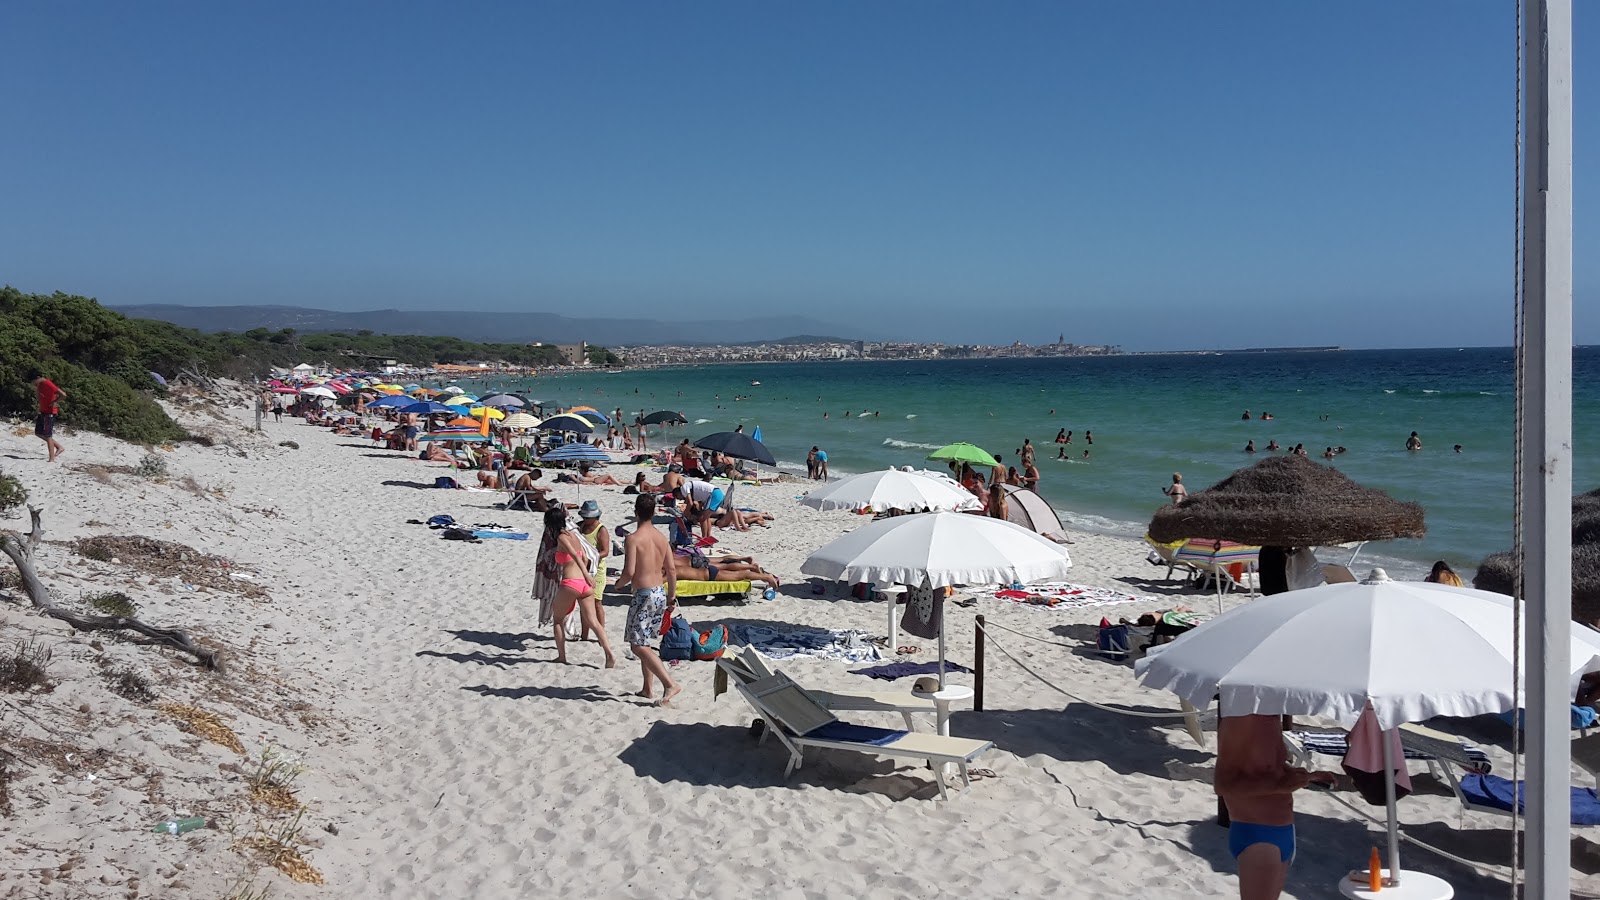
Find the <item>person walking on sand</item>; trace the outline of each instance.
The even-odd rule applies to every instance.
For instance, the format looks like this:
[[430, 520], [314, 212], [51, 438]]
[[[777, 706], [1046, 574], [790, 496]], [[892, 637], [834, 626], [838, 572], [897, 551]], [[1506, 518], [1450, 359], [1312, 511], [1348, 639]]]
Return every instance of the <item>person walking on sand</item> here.
[[1282, 716], [1253, 714], [1221, 717], [1218, 721], [1216, 765], [1214, 771], [1214, 790], [1225, 804], [1230, 819], [1228, 849], [1236, 860], [1241, 900], [1274, 900], [1280, 896], [1295, 853], [1293, 793], [1315, 781], [1330, 785], [1334, 776], [1328, 772], [1315, 773], [1289, 766], [1282, 736]]
[[281, 395], [274, 395], [274, 400], [272, 408], [272, 412], [276, 423], [281, 423], [282, 416], [284, 411], [283, 401]]
[[592, 552], [575, 530], [569, 528], [566, 510], [563, 506], [554, 506], [544, 513], [545, 531], [556, 535], [550, 562], [558, 569], [559, 587], [554, 606], [557, 662], [567, 664], [565, 620], [575, 606], [579, 609], [583, 630], [594, 632], [605, 655], [605, 668], [613, 668], [617, 665], [604, 626], [598, 620], [596, 608], [599, 602], [587, 559]]
[[647, 699], [653, 698], [653, 679], [660, 680], [664, 693], [657, 705], [667, 707], [682, 687], [675, 683], [655, 647], [660, 638], [663, 622], [669, 620], [676, 603], [676, 572], [669, 542], [652, 523], [656, 510], [654, 495], [641, 494], [635, 500], [635, 519], [640, 527], [626, 538], [624, 566], [617, 582], [618, 589], [631, 588], [632, 592], [625, 629], [625, 639], [640, 662], [643, 675], [643, 686], [638, 696]]
[[1181, 473], [1174, 472], [1172, 476], [1172, 482], [1170, 486], [1163, 488], [1163, 493], [1170, 497], [1174, 505], [1181, 503], [1187, 497], [1187, 490], [1183, 483]]
[[34, 433], [47, 444], [47, 462], [52, 462], [64, 451], [64, 447], [53, 437], [54, 421], [58, 411], [57, 406], [58, 400], [67, 396], [66, 392], [57, 386], [40, 371], [36, 369], [30, 372], [30, 381], [36, 390], [38, 407]]
[[[581, 539], [596, 550], [596, 567], [592, 573], [596, 584], [595, 594], [598, 599], [603, 597], [607, 583], [606, 561], [610, 558], [612, 545], [609, 531], [601, 522], [601, 511], [597, 502], [593, 500], [586, 500], [579, 507], [577, 530]], [[603, 603], [596, 601], [596, 618], [600, 627], [605, 628], [605, 611]], [[586, 623], [582, 628], [580, 640], [587, 640], [591, 632]]]

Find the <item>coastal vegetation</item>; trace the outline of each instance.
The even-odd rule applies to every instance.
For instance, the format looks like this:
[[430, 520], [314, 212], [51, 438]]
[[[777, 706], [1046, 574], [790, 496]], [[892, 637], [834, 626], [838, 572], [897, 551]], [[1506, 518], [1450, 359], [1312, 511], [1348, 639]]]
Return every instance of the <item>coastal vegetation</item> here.
[[[30, 416], [37, 410], [28, 374], [36, 368], [67, 392], [59, 414], [60, 423], [143, 444], [164, 444], [184, 439], [185, 433], [154, 400], [166, 389], [152, 372], [169, 379], [258, 378], [270, 369], [310, 361], [354, 369], [380, 366], [388, 361], [420, 367], [480, 360], [530, 367], [560, 363], [560, 349], [550, 344], [479, 343], [448, 336], [387, 335], [373, 332], [302, 334], [288, 328], [272, 331], [260, 328], [240, 333], [207, 333], [159, 321], [127, 318], [90, 298], [62, 293], [29, 294], [7, 285], [0, 288], [0, 414]], [[615, 365], [620, 361], [606, 348], [589, 347], [588, 360], [593, 365]]]

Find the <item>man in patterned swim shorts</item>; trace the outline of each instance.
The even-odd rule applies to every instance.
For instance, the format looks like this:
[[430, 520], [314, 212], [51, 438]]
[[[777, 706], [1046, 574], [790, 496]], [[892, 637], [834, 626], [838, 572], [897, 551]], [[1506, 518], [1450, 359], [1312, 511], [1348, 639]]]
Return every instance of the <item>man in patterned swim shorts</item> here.
[[667, 706], [682, 688], [673, 680], [656, 649], [663, 623], [670, 616], [676, 600], [676, 579], [672, 552], [666, 537], [653, 524], [656, 507], [655, 495], [640, 493], [635, 502], [636, 531], [626, 537], [624, 566], [617, 583], [617, 588], [632, 587], [632, 596], [625, 628], [625, 639], [640, 662], [643, 672], [643, 689], [637, 695], [648, 699], [653, 697], [653, 678], [661, 681], [664, 692], [657, 705]]

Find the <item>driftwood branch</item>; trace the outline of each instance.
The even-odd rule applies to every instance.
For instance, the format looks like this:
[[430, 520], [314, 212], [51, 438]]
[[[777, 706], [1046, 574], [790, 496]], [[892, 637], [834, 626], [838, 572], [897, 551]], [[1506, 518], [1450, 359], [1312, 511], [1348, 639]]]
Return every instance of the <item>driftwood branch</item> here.
[[33, 555], [44, 534], [41, 520], [42, 508], [30, 506], [31, 530], [26, 536], [10, 531], [0, 532], [0, 551], [12, 560], [23, 582], [24, 589], [36, 610], [46, 616], [63, 621], [80, 631], [133, 631], [194, 656], [206, 668], [216, 670], [220, 668], [220, 652], [199, 647], [183, 630], [153, 626], [131, 617], [82, 615], [59, 607], [50, 600], [48, 590], [34, 568]]

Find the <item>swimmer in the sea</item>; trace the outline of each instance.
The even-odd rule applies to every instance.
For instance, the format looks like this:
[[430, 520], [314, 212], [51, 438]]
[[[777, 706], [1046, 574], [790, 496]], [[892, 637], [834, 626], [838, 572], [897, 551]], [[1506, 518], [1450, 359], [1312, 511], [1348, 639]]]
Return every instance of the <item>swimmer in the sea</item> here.
[[1253, 439], [1247, 441], [1247, 444], [1243, 452], [1249, 453], [1253, 453], [1257, 452]]

